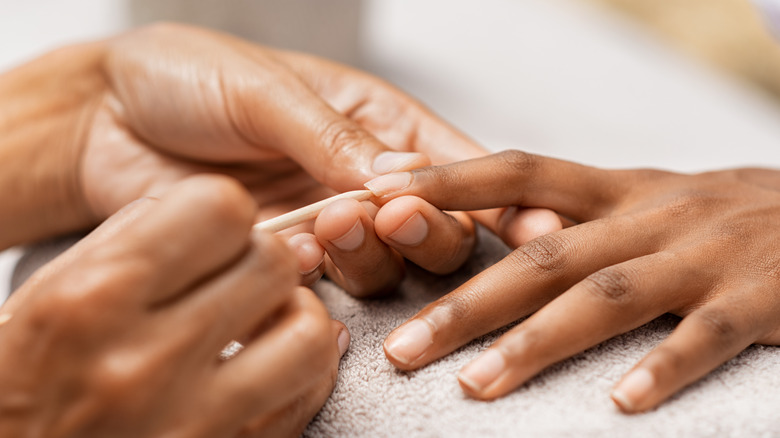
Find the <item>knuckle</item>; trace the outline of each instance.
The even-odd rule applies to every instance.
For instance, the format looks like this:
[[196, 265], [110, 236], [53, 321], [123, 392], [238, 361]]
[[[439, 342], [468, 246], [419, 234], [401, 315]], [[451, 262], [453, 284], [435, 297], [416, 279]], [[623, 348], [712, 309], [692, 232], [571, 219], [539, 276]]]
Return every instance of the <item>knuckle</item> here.
[[[118, 412], [120, 406], [126, 409], [134, 407], [140, 408], [143, 403], [139, 399], [143, 397], [144, 391], [139, 391], [139, 388], [148, 388], [156, 372], [155, 368], [146, 356], [140, 355], [138, 351], [123, 351], [119, 350], [107, 353], [97, 360], [90, 369], [89, 377], [93, 393], [105, 405], [111, 407], [113, 412]], [[156, 388], [150, 388], [153, 392]]]
[[128, 284], [122, 279], [127, 277], [127, 271], [120, 271], [107, 266], [103, 268], [99, 267], [85, 271], [79, 271], [77, 276], [70, 272], [59, 277], [56, 284], [49, 290], [39, 306], [35, 310], [32, 315], [32, 323], [39, 327], [51, 327], [62, 336], [74, 333], [90, 332], [96, 329], [95, 325], [100, 323], [105, 324], [110, 323], [104, 316], [115, 311], [116, 304], [114, 300], [116, 285], [121, 284]]
[[544, 274], [550, 274], [563, 271], [567, 265], [569, 259], [568, 254], [571, 247], [570, 243], [558, 233], [553, 233], [533, 240], [521, 246], [508, 256], [514, 263], [523, 267], [527, 267]]
[[481, 297], [488, 294], [490, 292], [472, 288], [466, 293], [453, 293], [446, 295], [434, 303], [437, 312], [440, 312], [448, 316], [445, 320], [452, 321], [464, 321], [473, 320], [474, 314], [474, 310], [479, 308], [482, 301]]
[[[361, 150], [367, 142], [373, 140], [369, 134], [356, 124], [346, 119], [337, 119], [328, 122], [320, 129], [320, 141], [326, 155], [334, 162], [338, 162], [343, 161], [350, 162], [349, 158], [355, 156], [359, 156]], [[325, 184], [328, 184], [330, 180], [334, 179], [336, 173], [343, 173], [344, 169], [337, 166], [326, 166], [325, 180]]]
[[696, 313], [696, 320], [704, 329], [707, 333], [711, 335], [720, 342], [727, 345], [733, 343], [739, 336], [740, 331], [727, 312], [720, 309], [703, 309]]
[[204, 207], [201, 211], [207, 211], [213, 216], [213, 220], [228, 229], [246, 230], [252, 225], [254, 218], [254, 201], [243, 185], [233, 178], [221, 175], [199, 175], [188, 178], [188, 182]]
[[368, 134], [355, 124], [347, 120], [338, 119], [329, 122], [325, 124], [321, 131], [320, 136], [322, 143], [331, 153], [336, 154], [348, 153], [352, 149], [359, 147], [362, 142], [366, 140]]
[[602, 301], [613, 304], [621, 304], [631, 296], [631, 292], [635, 290], [636, 286], [636, 282], [628, 273], [621, 269], [613, 268], [607, 268], [593, 274], [582, 281], [586, 291], [594, 295]]
[[496, 154], [496, 156], [500, 163], [509, 173], [514, 175], [519, 174], [526, 174], [534, 170], [538, 164], [538, 160], [535, 159], [534, 155], [518, 150], [506, 150]]
[[693, 188], [677, 194], [671, 199], [667, 203], [660, 213], [666, 217], [670, 216], [674, 218], [687, 217], [695, 214], [699, 214], [707, 209], [712, 207], [717, 201], [711, 192], [700, 189]]

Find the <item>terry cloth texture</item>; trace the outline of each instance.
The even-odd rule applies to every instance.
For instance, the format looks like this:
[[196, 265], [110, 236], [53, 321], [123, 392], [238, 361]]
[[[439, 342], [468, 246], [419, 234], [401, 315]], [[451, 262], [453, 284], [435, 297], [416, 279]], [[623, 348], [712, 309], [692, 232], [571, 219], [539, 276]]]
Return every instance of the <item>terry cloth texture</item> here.
[[[331, 397], [303, 434], [308, 437], [555, 437], [780, 437], [780, 347], [752, 346], [654, 411], [630, 417], [619, 413], [608, 396], [613, 384], [640, 359], [669, 335], [679, 321], [675, 316], [664, 316], [640, 328], [612, 339], [551, 367], [507, 397], [491, 402], [479, 402], [463, 396], [456, 379], [457, 372], [499, 337], [506, 329], [482, 337], [442, 359], [420, 370], [408, 373], [397, 371], [384, 357], [381, 344], [389, 332], [431, 301], [445, 294], [508, 253], [508, 249], [492, 235], [480, 229], [480, 245], [471, 262], [455, 274], [442, 277], [432, 275], [412, 266], [397, 295], [387, 300], [358, 300], [350, 297], [330, 282], [320, 281], [315, 288], [335, 318], [342, 320], [352, 333], [352, 343], [341, 363], [338, 383]], [[37, 267], [73, 242], [69, 239], [30, 248], [17, 267], [13, 280], [16, 286]]]

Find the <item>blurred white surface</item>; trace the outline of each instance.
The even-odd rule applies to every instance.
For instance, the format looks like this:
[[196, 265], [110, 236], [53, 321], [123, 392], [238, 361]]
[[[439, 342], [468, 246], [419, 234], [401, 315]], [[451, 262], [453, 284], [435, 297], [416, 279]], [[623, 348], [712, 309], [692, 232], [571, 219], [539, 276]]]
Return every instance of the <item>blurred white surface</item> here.
[[6, 70], [40, 54], [65, 44], [103, 38], [126, 28], [128, 22], [124, 13], [124, 0], [32, 0], [28, 1], [8, 0], [0, 0], [0, 71]]
[[423, 100], [451, 122], [491, 148], [514, 147], [598, 165], [614, 167], [649, 166], [688, 171], [751, 164], [780, 165], [780, 113], [776, 104], [754, 90], [687, 60], [663, 46], [631, 24], [577, 0], [489, 0], [477, 2], [466, 0], [396, 0], [371, 2], [365, 28], [365, 49], [371, 68]]

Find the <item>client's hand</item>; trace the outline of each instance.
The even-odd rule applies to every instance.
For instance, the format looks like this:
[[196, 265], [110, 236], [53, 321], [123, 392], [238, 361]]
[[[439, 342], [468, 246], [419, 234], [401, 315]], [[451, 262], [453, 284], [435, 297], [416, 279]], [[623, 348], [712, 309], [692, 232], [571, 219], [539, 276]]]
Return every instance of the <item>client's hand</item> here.
[[[348, 346], [349, 336], [341, 322], [332, 321], [314, 293], [298, 285], [297, 262], [282, 240], [270, 235], [249, 235], [257, 209], [242, 186], [224, 177], [199, 176], [175, 185], [160, 200], [144, 199], [124, 208], [82, 241], [33, 276], [0, 311], [14, 316], [0, 328], [0, 436], [115, 437], [187, 436], [297, 436], [327, 398], [335, 382], [339, 357]], [[217, 358], [222, 349], [231, 339], [241, 339], [246, 347], [227, 362]]]
[[465, 392], [479, 399], [490, 399], [507, 394], [546, 367], [668, 312], [684, 317], [675, 332], [630, 371], [614, 389], [612, 397], [625, 412], [648, 410], [754, 343], [780, 345], [780, 171], [745, 169], [688, 175], [648, 170], [608, 171], [512, 151], [478, 159], [381, 177], [367, 184], [382, 202], [408, 195], [418, 196], [443, 209], [477, 209], [515, 205], [552, 209], [580, 224], [536, 239], [518, 247], [511, 255], [426, 308], [391, 334], [384, 344], [387, 357], [401, 369], [415, 369], [441, 357], [479, 336], [533, 313], [459, 373], [459, 380]]

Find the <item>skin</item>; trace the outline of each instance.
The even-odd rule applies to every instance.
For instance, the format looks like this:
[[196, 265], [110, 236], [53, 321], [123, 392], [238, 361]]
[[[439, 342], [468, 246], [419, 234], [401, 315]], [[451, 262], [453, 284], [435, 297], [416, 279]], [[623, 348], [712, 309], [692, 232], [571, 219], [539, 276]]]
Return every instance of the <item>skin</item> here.
[[[369, 75], [315, 57], [261, 47], [226, 35], [186, 26], [160, 23], [104, 41], [65, 47], [0, 76], [0, 249], [95, 226], [112, 216], [111, 221], [31, 280], [0, 309], [0, 413], [13, 427], [9, 436], [120, 436], [233, 434], [290, 435], [300, 431], [320, 407], [334, 386], [338, 344], [345, 350], [349, 335], [341, 324], [329, 322], [309, 291], [287, 287], [288, 256], [267, 238], [247, 238], [247, 224], [283, 213], [341, 191], [357, 188], [379, 174], [484, 155], [483, 150], [400, 91]], [[316, 221], [283, 234], [295, 257], [298, 283], [311, 284], [326, 272], [353, 295], [364, 296], [391, 291], [403, 276], [403, 256], [436, 273], [448, 273], [462, 264], [475, 243], [472, 218], [462, 213], [445, 213], [418, 198], [408, 198], [379, 211], [372, 203], [336, 203], [324, 211]], [[525, 241], [543, 228], [561, 227], [556, 215], [531, 209], [507, 215], [498, 210], [472, 214], [495, 231], [510, 230], [509, 240]], [[267, 352], [243, 375], [215, 367], [214, 354], [236, 336]], [[167, 217], [135, 219], [135, 213], [116, 213], [133, 200], [148, 197], [144, 204], [166, 204]], [[258, 252], [285, 259], [284, 266], [253, 265], [249, 254]], [[229, 318], [217, 312], [230, 302], [252, 314]], [[249, 293], [282, 293], [277, 302], [249, 299]], [[232, 180], [216, 179], [189, 181], [194, 175], [219, 174]], [[398, 230], [416, 223], [412, 241]], [[214, 389], [211, 399], [200, 398], [204, 384]], [[236, 412], [209, 408], [220, 400]], [[249, 362], [251, 346], [234, 363]], [[361, 232], [346, 241], [343, 234], [357, 229]], [[244, 323], [264, 328], [252, 333]], [[273, 401], [261, 399], [269, 394], [281, 394]], [[188, 203], [175, 200], [186, 191]], [[285, 342], [301, 348], [282, 349]]]
[[684, 318], [672, 335], [636, 365], [615, 387], [611, 396], [623, 411], [633, 413], [650, 409], [754, 343], [780, 345], [780, 283], [777, 266], [780, 241], [780, 171], [764, 169], [738, 169], [690, 175], [651, 170], [604, 170], [509, 150], [483, 158], [379, 178], [366, 184], [385, 205], [408, 196], [417, 196], [442, 209], [477, 209], [517, 205], [555, 210], [578, 225], [520, 244], [508, 257], [428, 306], [388, 336], [384, 347], [389, 360], [403, 370], [416, 369], [446, 355], [475, 338], [529, 315], [459, 373], [459, 382], [466, 394], [479, 399], [491, 399], [508, 394], [548, 366], [669, 312]]
[[[16, 231], [0, 237], [0, 248], [94, 226], [133, 200], [145, 196], [159, 196], [188, 175], [211, 173], [228, 175], [246, 186], [259, 206], [257, 221], [269, 218], [343, 191], [360, 188], [365, 181], [384, 173], [482, 156], [483, 150], [411, 98], [376, 77], [318, 58], [258, 46], [230, 36], [193, 27], [165, 23], [139, 29], [106, 41], [63, 48], [0, 76], [0, 131], [0, 152], [10, 165], [0, 185], [25, 194], [8, 200], [8, 209], [0, 213], [0, 226]], [[367, 296], [394, 289], [403, 275], [403, 255], [437, 273], [450, 273], [464, 262], [474, 244], [473, 221], [466, 215], [421, 206], [430, 229], [450, 230], [410, 246], [389, 237], [416, 212], [408, 205], [399, 205], [403, 214], [387, 214], [382, 226], [373, 227], [376, 208], [365, 202], [364, 211], [342, 205], [325, 210], [315, 224], [307, 224], [284, 233], [291, 240], [306, 285], [316, 280], [326, 271], [352, 295]], [[364, 245], [344, 250], [330, 244], [360, 219], [364, 222]], [[443, 263], [435, 256], [420, 257], [421, 253], [435, 254], [441, 247], [453, 248], [455, 256]], [[483, 212], [480, 220], [497, 229], [500, 212]], [[10, 159], [18, 163], [35, 163], [36, 173], [10, 163]], [[524, 229], [522, 216], [511, 222]], [[354, 274], [374, 270], [374, 277]]]
[[[324, 402], [335, 384], [339, 359], [347, 346], [338, 334], [349, 337], [343, 324], [330, 319], [325, 308], [312, 292], [298, 285], [297, 260], [282, 240], [272, 235], [250, 232], [256, 211], [246, 190], [227, 177], [197, 176], [173, 186], [161, 199], [146, 198], [129, 205], [60, 257], [35, 274], [1, 310], [14, 316], [0, 327], [0, 437], [91, 437], [108, 436], [233, 437], [298, 435]], [[218, 353], [231, 339], [242, 339], [246, 347], [230, 360], [217, 360]], [[199, 212], [182, 227], [181, 213], [197, 205]]]

